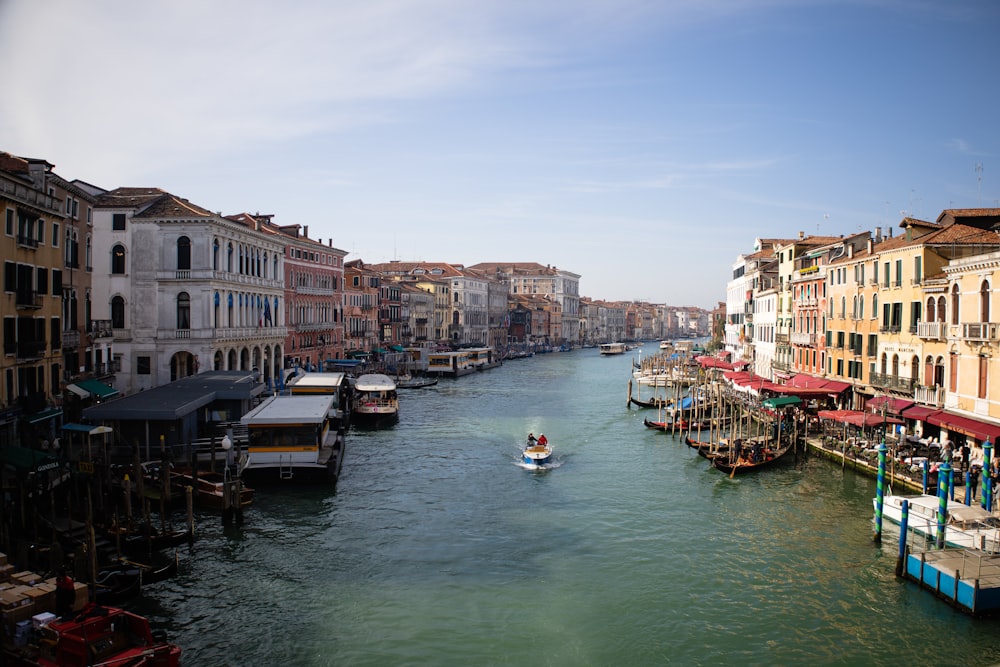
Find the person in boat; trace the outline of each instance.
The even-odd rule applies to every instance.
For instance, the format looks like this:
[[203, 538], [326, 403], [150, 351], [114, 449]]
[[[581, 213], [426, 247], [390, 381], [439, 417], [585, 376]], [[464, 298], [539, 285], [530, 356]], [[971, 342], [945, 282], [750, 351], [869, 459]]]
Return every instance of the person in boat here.
[[534, 433], [529, 433], [527, 440], [526, 447], [530, 447], [534, 446], [537, 442], [537, 440], [533, 434]]
[[68, 569], [64, 566], [56, 580], [56, 607], [57, 615], [61, 617], [66, 617], [72, 612], [72, 608], [75, 596], [74, 583], [72, 578], [69, 574]]
[[543, 446], [543, 447], [547, 445], [548, 441], [545, 435], [540, 433], [540, 437], [538, 439], [537, 444]]

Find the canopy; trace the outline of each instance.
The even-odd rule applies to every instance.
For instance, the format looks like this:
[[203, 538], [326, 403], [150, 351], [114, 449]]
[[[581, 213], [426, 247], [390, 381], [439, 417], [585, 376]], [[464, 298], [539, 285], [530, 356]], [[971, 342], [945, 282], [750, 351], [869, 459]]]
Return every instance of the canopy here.
[[87, 424], [69, 423], [62, 426], [63, 430], [66, 431], [85, 433], [89, 435], [98, 435], [113, 432], [112, 428], [106, 426], [102, 426]]
[[865, 408], [876, 412], [880, 412], [884, 405], [887, 413], [899, 415], [902, 411], [916, 405], [914, 401], [899, 398], [886, 395], [882, 395], [870, 399], [865, 402]]
[[120, 394], [118, 390], [106, 384], [96, 380], [82, 380], [73, 384], [67, 385], [67, 389], [82, 398], [86, 398], [92, 395], [99, 399], [106, 399]]
[[879, 426], [883, 424], [891, 424], [895, 425], [904, 423], [900, 420], [895, 418], [867, 412], [851, 410], [820, 410], [816, 415], [821, 419], [826, 419], [842, 423], [866, 428]]
[[927, 417], [928, 423], [946, 428], [950, 431], [956, 431], [983, 441], [989, 440], [995, 442], [1000, 438], [1000, 425], [947, 412], [942, 410]]
[[797, 396], [784, 396], [780, 397], [774, 397], [766, 399], [762, 402], [763, 406], [772, 409], [796, 405], [801, 404], [801, 399]]
[[56, 417], [61, 416], [63, 412], [61, 408], [50, 408], [28, 416], [27, 417], [28, 423], [35, 424], [52, 419]]

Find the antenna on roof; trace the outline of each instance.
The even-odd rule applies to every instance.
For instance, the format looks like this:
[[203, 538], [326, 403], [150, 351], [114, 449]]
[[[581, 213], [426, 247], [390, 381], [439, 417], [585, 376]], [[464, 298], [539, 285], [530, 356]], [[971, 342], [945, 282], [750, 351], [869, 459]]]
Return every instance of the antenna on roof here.
[[981, 187], [983, 167], [981, 161], [975, 165], [975, 170], [977, 174], [978, 198], [978, 203], [981, 207], [982, 202], [981, 195]]

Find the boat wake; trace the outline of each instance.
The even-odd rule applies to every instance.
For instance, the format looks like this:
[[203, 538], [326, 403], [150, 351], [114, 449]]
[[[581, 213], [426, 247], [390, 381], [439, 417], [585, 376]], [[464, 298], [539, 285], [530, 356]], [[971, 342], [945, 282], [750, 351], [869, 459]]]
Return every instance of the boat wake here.
[[547, 463], [539, 464], [528, 463], [524, 462], [521, 456], [518, 456], [514, 462], [515, 465], [526, 470], [535, 471], [545, 471], [555, 469], [563, 465], [563, 461], [559, 458], [553, 457], [553, 459]]

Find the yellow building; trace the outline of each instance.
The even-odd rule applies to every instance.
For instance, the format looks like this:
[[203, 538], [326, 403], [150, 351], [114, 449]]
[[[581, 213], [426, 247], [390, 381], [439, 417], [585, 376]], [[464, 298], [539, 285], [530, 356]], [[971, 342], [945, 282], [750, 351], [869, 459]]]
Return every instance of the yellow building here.
[[4, 263], [4, 283], [2, 297], [3, 329], [3, 354], [0, 358], [0, 400], [2, 404], [0, 436], [3, 445], [16, 444], [32, 445], [57, 436], [55, 420], [60, 416], [60, 387], [62, 380], [63, 225], [64, 219], [61, 202], [44, 187], [44, 174], [52, 166], [42, 161], [30, 161], [4, 153], [0, 155], [0, 212], [4, 217], [4, 231], [0, 245]]

